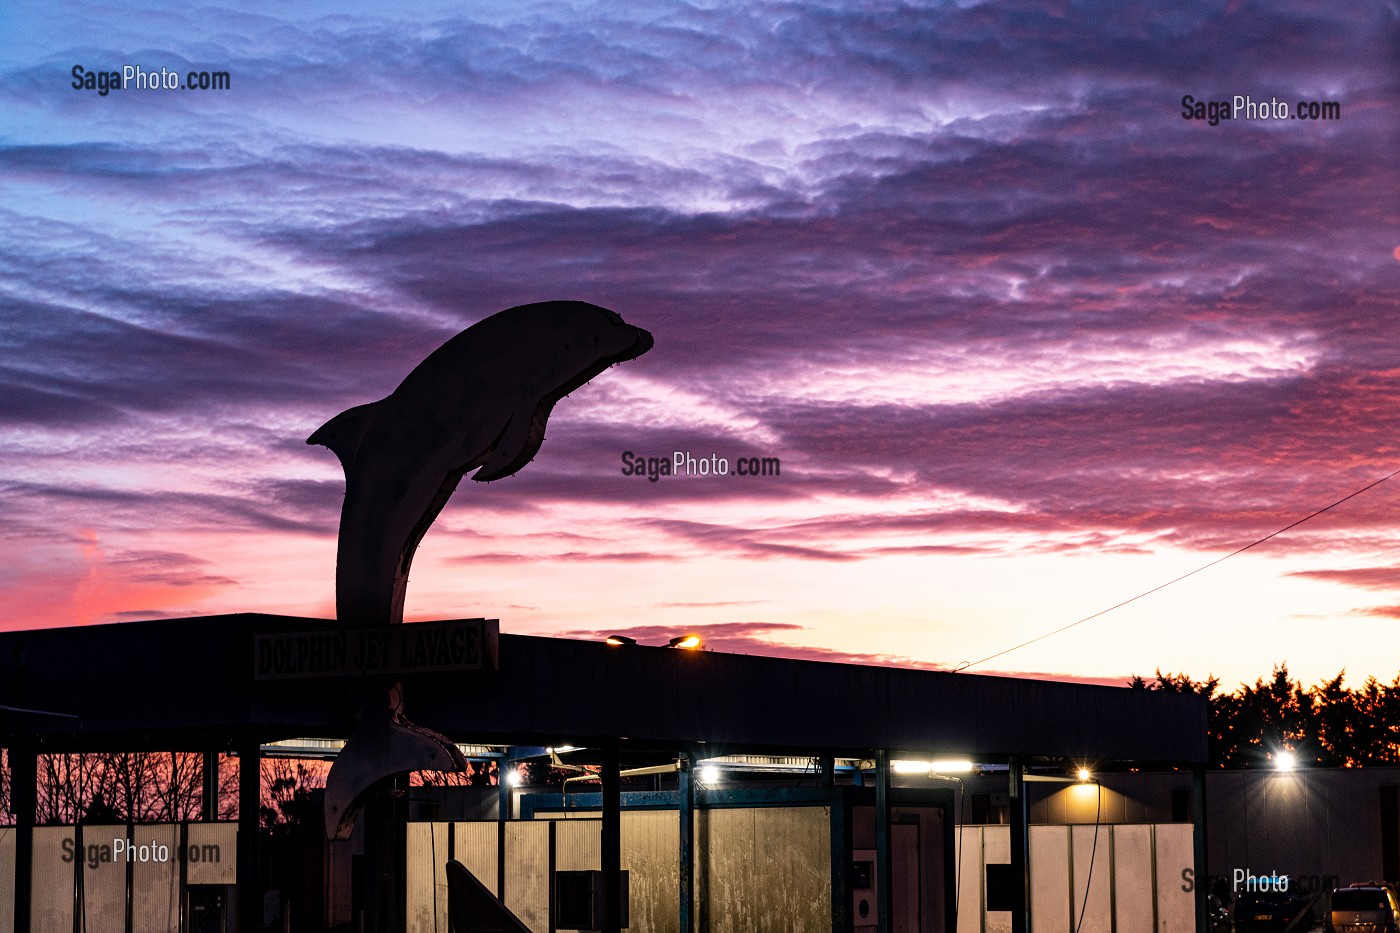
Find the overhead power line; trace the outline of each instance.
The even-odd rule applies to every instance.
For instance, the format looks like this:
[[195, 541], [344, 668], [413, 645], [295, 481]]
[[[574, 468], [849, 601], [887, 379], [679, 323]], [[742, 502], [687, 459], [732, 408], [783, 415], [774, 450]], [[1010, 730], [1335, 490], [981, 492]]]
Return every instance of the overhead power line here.
[[958, 671], [966, 670], [1053, 636], [1090, 621], [1191, 577], [1270, 540], [1368, 491], [1400, 474], [1400, 470], [1396, 470], [1305, 516], [1271, 533], [1186, 573], [1090, 615], [973, 662], [962, 662], [953, 670]]

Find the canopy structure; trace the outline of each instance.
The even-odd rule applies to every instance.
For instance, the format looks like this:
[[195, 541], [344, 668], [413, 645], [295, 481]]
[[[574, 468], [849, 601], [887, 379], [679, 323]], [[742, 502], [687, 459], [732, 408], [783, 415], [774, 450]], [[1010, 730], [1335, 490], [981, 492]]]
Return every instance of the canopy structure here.
[[[1200, 770], [1207, 760], [1206, 701], [1193, 695], [959, 673], [902, 669], [513, 635], [494, 635], [488, 658], [477, 670], [396, 669], [407, 717], [457, 742], [513, 746], [584, 746], [597, 749], [605, 769], [741, 754], [871, 759], [888, 781], [888, 762], [899, 757], [951, 756], [1012, 765], [1013, 784], [1026, 763], [1039, 759], [1109, 761]], [[27, 835], [34, 818], [33, 756], [53, 751], [237, 751], [244, 761], [256, 761], [267, 742], [297, 737], [345, 738], [354, 730], [357, 676], [318, 665], [293, 666], [274, 678], [257, 675], [259, 645], [285, 635], [343, 632], [332, 620], [260, 614], [235, 614], [0, 634], [0, 733], [15, 765], [14, 808], [18, 822], [15, 930], [27, 930]], [[256, 875], [257, 769], [244, 769], [239, 812], [254, 814], [239, 839], [240, 885]]]
[[[987, 762], [1038, 756], [1192, 765], [1206, 761], [1206, 702], [1195, 696], [1035, 680], [645, 647], [501, 634], [498, 671], [402, 674], [409, 717], [464, 742], [552, 745], [611, 737], [638, 751], [707, 744], [739, 752], [846, 756], [878, 750], [958, 753]], [[255, 613], [0, 633], [0, 704], [9, 708], [0, 720], [9, 734], [32, 737], [51, 750], [205, 749], [254, 733], [263, 741], [299, 736], [343, 736], [353, 720], [342, 677], [255, 681], [253, 640], [260, 634], [336, 630], [334, 621]]]

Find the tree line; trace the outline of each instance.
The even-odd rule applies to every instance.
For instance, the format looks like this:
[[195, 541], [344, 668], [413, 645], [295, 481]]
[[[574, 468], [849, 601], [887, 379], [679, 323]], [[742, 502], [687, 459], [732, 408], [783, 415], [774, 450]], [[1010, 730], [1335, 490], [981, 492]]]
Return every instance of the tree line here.
[[1197, 681], [1184, 674], [1163, 673], [1159, 668], [1150, 680], [1136, 675], [1129, 682], [1130, 688], [1202, 695], [1208, 700], [1209, 755], [1211, 767], [1234, 769], [1274, 767], [1280, 751], [1292, 751], [1300, 767], [1359, 767], [1400, 764], [1400, 674], [1388, 684], [1371, 677], [1355, 689], [1345, 684], [1345, 671], [1308, 688], [1290, 676], [1286, 664], [1279, 664], [1268, 679], [1260, 678], [1253, 685], [1243, 684], [1232, 693], [1220, 692], [1219, 678], [1213, 676]]
[[[103, 752], [42, 754], [38, 756], [36, 816], [39, 824], [71, 824], [79, 821], [97, 823], [161, 823], [203, 819], [203, 755], [189, 752]], [[218, 818], [225, 820], [236, 807], [237, 760], [218, 755]], [[9, 753], [5, 753], [0, 784], [0, 821], [12, 822]]]
[[[42, 754], [38, 756], [36, 821], [40, 825], [69, 825], [79, 822], [104, 824], [183, 822], [203, 819], [204, 756], [196, 752], [101, 752]], [[320, 811], [313, 794], [324, 785], [329, 762], [270, 757], [260, 761], [260, 826], [269, 832], [290, 824], [304, 824]], [[238, 816], [239, 760], [222, 754], [216, 756], [217, 820], [233, 820]], [[462, 786], [495, 783], [496, 768], [493, 763], [472, 762], [466, 772], [450, 774], [415, 772], [410, 783], [434, 786]], [[0, 825], [14, 824], [8, 751], [0, 748]]]

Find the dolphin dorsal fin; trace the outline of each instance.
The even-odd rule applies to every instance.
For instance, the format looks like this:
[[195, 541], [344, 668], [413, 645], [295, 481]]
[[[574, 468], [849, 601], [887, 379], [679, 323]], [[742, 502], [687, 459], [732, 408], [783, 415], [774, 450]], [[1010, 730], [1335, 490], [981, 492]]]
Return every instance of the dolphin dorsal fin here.
[[325, 446], [336, 454], [347, 472], [353, 463], [364, 436], [374, 419], [375, 412], [380, 403], [376, 402], [351, 408], [333, 417], [313, 433], [307, 440], [308, 444]]

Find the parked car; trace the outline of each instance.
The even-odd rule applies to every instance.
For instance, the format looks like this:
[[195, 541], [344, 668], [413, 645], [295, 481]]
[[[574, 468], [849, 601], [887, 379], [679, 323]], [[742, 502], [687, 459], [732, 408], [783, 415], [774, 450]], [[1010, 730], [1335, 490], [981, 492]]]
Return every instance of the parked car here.
[[[1237, 895], [1233, 908], [1234, 933], [1284, 933], [1298, 916], [1308, 910], [1309, 900], [1295, 893], [1286, 892], [1242, 892]], [[1292, 929], [1308, 930], [1313, 925], [1305, 918]]]
[[1400, 906], [1395, 893], [1390, 887], [1380, 884], [1368, 884], [1336, 889], [1332, 892], [1326, 930], [1330, 933], [1400, 933]]

